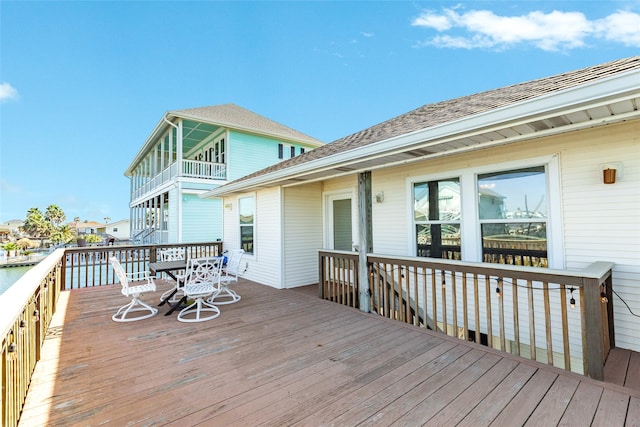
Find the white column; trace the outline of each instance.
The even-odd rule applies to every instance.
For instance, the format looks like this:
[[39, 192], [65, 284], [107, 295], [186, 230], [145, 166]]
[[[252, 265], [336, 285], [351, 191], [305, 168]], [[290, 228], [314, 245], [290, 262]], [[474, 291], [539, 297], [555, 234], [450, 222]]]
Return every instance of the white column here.
[[179, 118], [178, 122], [177, 135], [177, 146], [176, 150], [178, 166], [177, 171], [178, 176], [182, 176], [183, 171], [182, 170], [182, 162], [183, 140], [183, 120]]

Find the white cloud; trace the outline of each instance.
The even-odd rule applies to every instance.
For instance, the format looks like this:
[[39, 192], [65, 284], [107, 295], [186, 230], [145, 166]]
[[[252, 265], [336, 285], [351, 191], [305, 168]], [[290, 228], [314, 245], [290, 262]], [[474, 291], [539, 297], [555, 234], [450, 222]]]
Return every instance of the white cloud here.
[[596, 35], [607, 40], [618, 42], [628, 46], [636, 47], [640, 47], [640, 14], [623, 11], [619, 11], [601, 20], [596, 21], [595, 25], [596, 31]]
[[500, 16], [491, 11], [485, 10], [460, 11], [452, 9], [445, 9], [440, 13], [428, 10], [412, 21], [413, 26], [433, 29], [443, 34], [438, 35], [420, 44], [444, 47], [473, 49], [480, 48], [506, 49], [519, 44], [529, 44], [546, 51], [554, 51], [572, 49], [586, 45], [590, 36], [631, 46], [640, 46], [640, 15], [632, 12], [619, 11], [599, 20], [591, 21], [581, 12], [568, 12], [554, 11], [547, 13], [535, 11], [519, 16]]
[[9, 100], [16, 99], [18, 98], [18, 94], [17, 90], [8, 83], [2, 82], [4, 83], [0, 83], [0, 101], [5, 101]]

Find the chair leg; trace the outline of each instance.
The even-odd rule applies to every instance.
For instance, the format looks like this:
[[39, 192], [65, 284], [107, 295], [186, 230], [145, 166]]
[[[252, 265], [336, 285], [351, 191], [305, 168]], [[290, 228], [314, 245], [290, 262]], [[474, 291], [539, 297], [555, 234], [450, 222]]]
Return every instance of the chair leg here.
[[217, 294], [209, 298], [207, 301], [211, 302], [215, 302], [216, 305], [222, 305], [235, 303], [241, 300], [241, 296], [231, 289], [223, 285], [220, 290]]
[[[183, 291], [182, 288], [178, 288], [174, 287], [164, 292], [160, 297], [160, 299], [161, 303], [165, 303], [168, 302], [172, 304], [177, 302], [181, 299], [183, 295]], [[166, 299], [170, 297], [170, 299]]]
[[[142, 301], [136, 296], [134, 296], [131, 302], [128, 304], [119, 308], [116, 313], [112, 316], [112, 320], [118, 322], [128, 322], [146, 319], [154, 316], [158, 313], [158, 309], [152, 307]], [[128, 314], [132, 312], [138, 312], [141, 311], [149, 312], [150, 313], [141, 316], [133, 317], [127, 317]]]
[[[199, 322], [214, 319], [220, 315], [220, 309], [210, 302], [204, 300], [204, 298], [200, 297], [187, 307], [180, 311], [177, 317], [178, 321], [185, 322]], [[205, 312], [214, 313], [204, 317], [200, 316]], [[195, 314], [195, 318], [191, 317], [187, 317], [187, 316]]]

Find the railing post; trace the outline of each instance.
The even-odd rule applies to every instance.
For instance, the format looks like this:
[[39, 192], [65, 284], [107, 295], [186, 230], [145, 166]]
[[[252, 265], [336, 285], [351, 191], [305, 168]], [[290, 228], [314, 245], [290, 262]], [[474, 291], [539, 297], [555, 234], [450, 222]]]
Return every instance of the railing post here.
[[584, 310], [583, 316], [584, 322], [584, 332], [583, 330], [585, 353], [584, 370], [586, 375], [597, 380], [604, 380], [604, 364], [605, 352], [602, 331], [603, 333], [603, 323], [602, 304], [600, 292], [600, 284], [598, 279], [590, 278], [585, 278], [583, 282], [583, 287], [584, 297], [582, 303]]
[[359, 238], [358, 253], [359, 251], [359, 258], [358, 279], [359, 287], [358, 291], [359, 297], [358, 305], [361, 311], [370, 312], [371, 305], [369, 291], [369, 272], [367, 258], [367, 254], [373, 251], [372, 234], [372, 216], [371, 175], [371, 171], [366, 171], [358, 174], [358, 198]]
[[319, 261], [318, 263], [319, 267], [319, 271], [318, 278], [319, 276], [318, 291], [318, 296], [322, 299], [324, 299], [324, 291], [325, 275], [324, 260], [322, 252], [319, 252]]

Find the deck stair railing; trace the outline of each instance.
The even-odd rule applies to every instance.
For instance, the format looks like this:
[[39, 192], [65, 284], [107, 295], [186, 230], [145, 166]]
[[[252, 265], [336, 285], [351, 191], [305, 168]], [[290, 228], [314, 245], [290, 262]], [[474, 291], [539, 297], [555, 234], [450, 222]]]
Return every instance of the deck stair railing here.
[[[393, 271], [377, 264], [370, 265], [370, 279], [376, 292], [371, 292], [372, 311], [389, 318], [403, 321], [403, 322], [425, 327], [431, 330], [442, 332], [437, 323], [427, 314], [425, 309], [421, 307], [416, 298], [403, 290], [401, 285], [403, 281], [402, 270]], [[399, 281], [396, 277], [397, 273], [400, 275]]]
[[148, 263], [157, 261], [159, 250], [165, 248], [180, 247], [185, 249], [189, 257], [217, 256], [222, 254], [223, 241], [211, 242], [155, 245], [103, 246], [58, 249], [28, 271], [12, 286], [0, 296], [0, 336], [1, 340], [0, 379], [1, 394], [0, 399], [0, 425], [4, 427], [18, 426], [21, 411], [25, 401], [36, 362], [40, 359], [40, 352], [52, 318], [56, 310], [61, 291], [80, 288], [113, 285], [116, 281], [112, 267], [108, 262], [109, 257], [114, 256], [118, 258], [127, 272], [133, 272], [148, 269]]
[[[612, 294], [612, 263], [596, 262], [579, 271], [575, 271], [412, 257], [396, 257], [368, 254], [368, 291], [371, 298], [371, 310], [383, 316], [489, 346], [496, 349], [586, 375], [598, 379], [603, 379], [603, 367], [610, 348], [614, 345]], [[320, 251], [320, 293], [323, 298], [358, 308], [356, 281], [358, 270], [356, 253], [333, 251]], [[350, 300], [347, 295], [356, 296]]]

